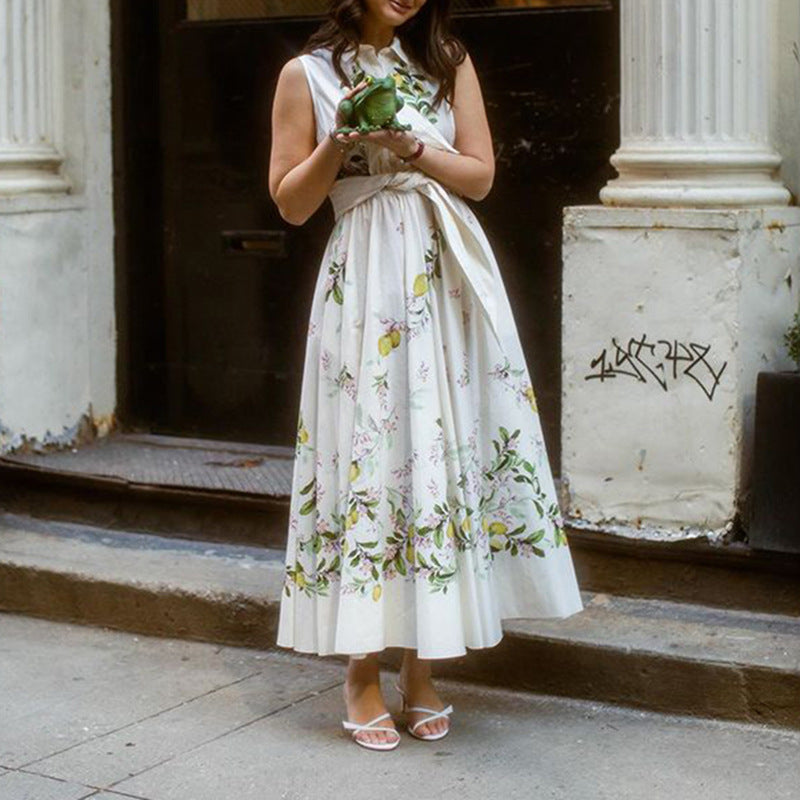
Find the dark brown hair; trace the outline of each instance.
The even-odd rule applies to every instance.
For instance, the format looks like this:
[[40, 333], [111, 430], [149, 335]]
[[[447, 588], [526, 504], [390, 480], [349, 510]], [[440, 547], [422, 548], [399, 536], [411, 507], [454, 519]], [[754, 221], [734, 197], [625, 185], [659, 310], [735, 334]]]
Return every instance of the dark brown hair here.
[[[438, 82], [439, 86], [432, 102], [435, 107], [445, 98], [452, 104], [455, 84], [456, 67], [464, 60], [466, 53], [464, 46], [449, 30], [450, 0], [427, 0], [420, 10], [405, 23], [397, 27], [395, 31], [407, 53], [422, 70]], [[329, 0], [328, 17], [308, 39], [301, 52], [306, 53], [321, 47], [330, 47], [332, 51], [332, 64], [345, 85], [350, 85], [350, 81], [341, 65], [341, 58], [348, 49], [355, 54], [361, 38], [361, 21], [365, 13], [363, 0]]]

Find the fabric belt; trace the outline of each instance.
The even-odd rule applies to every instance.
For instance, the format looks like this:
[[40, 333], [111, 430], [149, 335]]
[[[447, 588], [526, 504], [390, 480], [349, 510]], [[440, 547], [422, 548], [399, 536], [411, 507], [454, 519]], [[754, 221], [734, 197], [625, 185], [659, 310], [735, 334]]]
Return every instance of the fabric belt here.
[[494, 258], [485, 236], [480, 236], [472, 229], [464, 215], [463, 201], [459, 201], [437, 181], [418, 170], [410, 170], [341, 178], [335, 181], [329, 193], [336, 219], [385, 189], [396, 191], [418, 191], [432, 202], [435, 216], [448, 246], [479, 302], [499, 342], [499, 328], [497, 322], [497, 298], [499, 289], [493, 268]]

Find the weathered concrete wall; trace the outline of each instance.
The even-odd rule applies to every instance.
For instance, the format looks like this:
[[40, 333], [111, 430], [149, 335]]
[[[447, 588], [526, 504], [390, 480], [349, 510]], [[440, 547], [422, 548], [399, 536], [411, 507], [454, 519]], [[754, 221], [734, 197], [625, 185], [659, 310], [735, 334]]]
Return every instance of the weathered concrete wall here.
[[705, 534], [717, 539], [746, 506], [749, 487], [756, 377], [759, 370], [792, 368], [780, 341], [797, 305], [800, 285], [800, 209], [781, 207], [748, 210], [632, 209], [581, 207], [567, 209], [564, 232], [562, 478], [568, 499], [565, 511], [572, 524], [647, 538], [680, 538]]
[[112, 422], [116, 401], [113, 230], [111, 138], [110, 9], [105, 0], [63, 0], [63, 63], [58, 64], [56, 89], [63, 95], [63, 172], [71, 188], [67, 194], [33, 194], [0, 196], [0, 452], [15, 448], [27, 441], [34, 447], [51, 442], [71, 443], [81, 429], [106, 433]]

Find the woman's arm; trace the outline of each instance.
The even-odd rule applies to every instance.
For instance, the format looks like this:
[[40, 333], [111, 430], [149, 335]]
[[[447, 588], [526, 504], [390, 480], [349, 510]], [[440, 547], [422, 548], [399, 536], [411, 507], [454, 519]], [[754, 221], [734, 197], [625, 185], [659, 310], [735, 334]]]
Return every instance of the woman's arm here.
[[478, 78], [469, 54], [457, 69], [453, 106], [456, 133], [454, 144], [459, 153], [452, 153], [426, 146], [420, 157], [413, 162], [416, 166], [458, 193], [474, 200], [482, 200], [489, 192], [494, 181], [495, 163], [491, 135]]
[[[456, 132], [454, 146], [460, 152], [454, 153], [427, 146], [413, 164], [459, 194], [475, 200], [482, 200], [489, 192], [494, 181], [495, 165], [491, 136], [478, 78], [469, 54], [457, 68], [453, 102], [453, 108]], [[380, 131], [367, 134], [363, 137], [384, 145], [400, 156], [408, 156], [417, 148], [410, 133], [390, 131]]]
[[293, 225], [301, 225], [319, 208], [326, 198], [340, 168], [343, 158], [340, 148], [327, 136], [317, 145], [312, 97], [305, 77], [303, 65], [298, 58], [293, 58], [284, 65], [277, 82], [272, 112], [272, 141], [269, 170], [269, 191], [283, 219]]

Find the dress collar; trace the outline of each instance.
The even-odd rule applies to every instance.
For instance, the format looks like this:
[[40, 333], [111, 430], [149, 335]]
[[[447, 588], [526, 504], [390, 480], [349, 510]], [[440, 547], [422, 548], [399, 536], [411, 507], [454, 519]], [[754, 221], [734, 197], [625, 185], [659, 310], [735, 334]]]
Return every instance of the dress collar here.
[[358, 45], [356, 55], [357, 57], [380, 58], [383, 56], [388, 56], [393, 57], [398, 60], [407, 64], [408, 58], [401, 44], [399, 36], [395, 34], [390, 44], [376, 51], [375, 47], [371, 44], [363, 43]]

